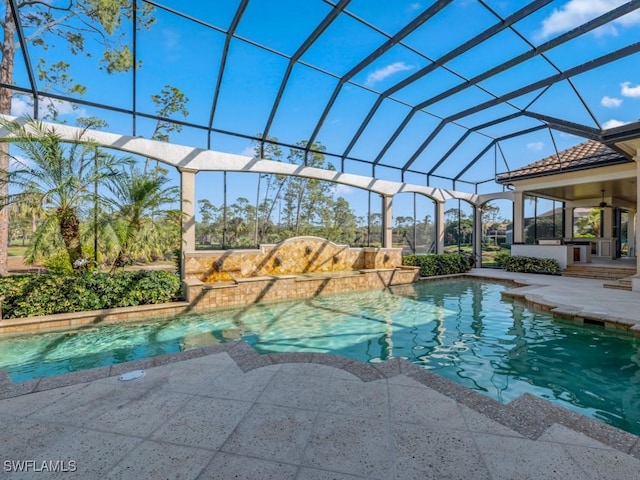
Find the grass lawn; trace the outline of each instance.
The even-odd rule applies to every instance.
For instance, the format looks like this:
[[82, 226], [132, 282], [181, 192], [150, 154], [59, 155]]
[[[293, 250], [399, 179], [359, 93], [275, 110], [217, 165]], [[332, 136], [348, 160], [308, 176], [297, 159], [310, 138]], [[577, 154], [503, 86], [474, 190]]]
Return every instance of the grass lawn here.
[[492, 268], [498, 268], [498, 265], [495, 259], [496, 255], [505, 253], [510, 254], [510, 248], [501, 247], [499, 250], [483, 250], [482, 255], [482, 266]]
[[28, 246], [9, 246], [8, 249], [8, 256], [24, 256], [28, 248]]

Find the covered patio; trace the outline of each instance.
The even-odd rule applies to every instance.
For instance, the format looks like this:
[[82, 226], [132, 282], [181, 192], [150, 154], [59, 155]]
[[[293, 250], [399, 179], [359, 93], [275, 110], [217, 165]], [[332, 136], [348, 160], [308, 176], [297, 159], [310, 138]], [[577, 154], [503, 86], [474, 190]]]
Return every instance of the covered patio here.
[[[622, 265], [635, 267], [636, 272], [632, 279], [632, 290], [640, 290], [639, 265], [636, 250], [638, 204], [638, 163], [640, 142], [637, 129], [621, 127], [601, 138], [602, 142], [591, 140], [516, 170], [498, 175], [497, 181], [512, 190], [514, 205], [513, 241], [512, 254], [528, 255], [541, 258], [556, 258], [563, 269], [570, 265]], [[537, 216], [533, 218], [533, 235], [525, 246], [525, 216], [524, 202], [527, 197], [531, 199], [546, 198], [558, 203], [560, 207], [552, 212], [555, 220], [560, 217], [552, 236], [538, 235], [536, 231]], [[598, 217], [594, 234], [580, 236], [575, 233], [578, 211], [596, 213]]]

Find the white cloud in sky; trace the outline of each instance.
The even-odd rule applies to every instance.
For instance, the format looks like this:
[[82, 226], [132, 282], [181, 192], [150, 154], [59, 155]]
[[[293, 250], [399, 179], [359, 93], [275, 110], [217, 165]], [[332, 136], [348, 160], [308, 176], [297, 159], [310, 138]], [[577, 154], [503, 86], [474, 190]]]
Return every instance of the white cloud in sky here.
[[416, 11], [421, 9], [422, 7], [421, 3], [417, 2], [413, 2], [407, 7], [407, 11], [411, 12]]
[[18, 155], [10, 157], [9, 162], [9, 169], [12, 170], [29, 168], [34, 164], [31, 160], [25, 157]]
[[164, 47], [168, 49], [173, 49], [179, 45], [180, 40], [180, 36], [177, 30], [166, 28], [162, 30], [162, 34], [164, 43]]
[[180, 56], [181, 38], [180, 34], [177, 30], [166, 28], [161, 31], [162, 37], [162, 46], [164, 49], [165, 61], [173, 63], [179, 61], [181, 57]]
[[623, 100], [619, 98], [604, 96], [601, 100], [601, 105], [608, 108], [616, 108], [621, 106], [623, 102]]
[[[627, 0], [569, 0], [564, 6], [554, 9], [552, 13], [542, 21], [542, 26], [536, 36], [540, 39], [546, 39], [558, 33], [568, 31], [585, 23], [623, 4]], [[594, 33], [599, 36], [608, 35], [617, 35], [619, 26], [627, 27], [640, 24], [640, 12], [636, 11], [617, 19], [606, 25], [597, 29]]]
[[370, 86], [383, 80], [399, 72], [404, 71], [412, 70], [416, 67], [406, 64], [405, 62], [396, 62], [376, 70], [367, 76], [366, 85]]
[[343, 196], [348, 195], [354, 192], [354, 188], [347, 185], [341, 184], [336, 184], [333, 188], [333, 195], [338, 196]]
[[527, 144], [526, 147], [528, 150], [535, 151], [539, 151], [543, 149], [544, 145], [544, 143], [540, 141], [538, 142], [532, 142]]
[[[628, 26], [632, 26], [640, 24], [640, 11], [636, 10], [618, 19], [617, 22], [621, 25], [626, 27]], [[621, 3], [623, 2], [618, 2]]]
[[583, 137], [579, 137], [575, 135], [563, 132], [559, 132], [558, 135], [564, 139], [566, 139], [574, 141], [583, 141], [584, 139]]
[[13, 97], [11, 103], [11, 114], [15, 116], [22, 116], [26, 115], [33, 116], [33, 107], [26, 102], [22, 99], [17, 97]]
[[[71, 102], [54, 99], [44, 98], [40, 98], [38, 105], [38, 114], [39, 118], [46, 116], [49, 112], [47, 107], [50, 105], [54, 106], [60, 116], [72, 115], [76, 117], [86, 116], [88, 112], [83, 108], [78, 108], [74, 109]], [[11, 114], [18, 117], [27, 115], [32, 116], [34, 115], [33, 106], [20, 97], [13, 97], [11, 105]]]
[[251, 145], [249, 145], [245, 147], [239, 154], [244, 156], [253, 157], [255, 156], [255, 147]]
[[640, 98], [640, 85], [632, 86], [631, 82], [625, 82], [621, 84], [621, 95], [627, 97], [636, 98]]
[[626, 124], [630, 122], [627, 122], [621, 121], [614, 119], [612, 119], [602, 124], [602, 127], [604, 130], [621, 126]]

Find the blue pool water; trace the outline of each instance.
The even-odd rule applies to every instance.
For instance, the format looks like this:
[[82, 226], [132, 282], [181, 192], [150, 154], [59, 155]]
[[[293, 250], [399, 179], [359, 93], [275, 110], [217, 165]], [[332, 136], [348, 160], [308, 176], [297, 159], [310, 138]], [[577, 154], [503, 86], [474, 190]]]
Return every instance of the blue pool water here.
[[557, 321], [547, 314], [530, 310], [519, 303], [500, 298], [504, 285], [457, 279], [358, 293], [319, 297], [306, 301], [251, 305], [241, 309], [221, 310], [204, 314], [190, 314], [143, 324], [106, 325], [67, 332], [0, 338], [0, 368], [5, 368], [14, 382], [132, 360], [240, 339], [244, 339], [261, 353], [298, 351], [329, 352], [369, 362], [379, 362], [394, 357], [402, 357], [455, 381], [505, 403], [527, 392], [640, 435], [640, 344], [636, 338], [598, 328]]

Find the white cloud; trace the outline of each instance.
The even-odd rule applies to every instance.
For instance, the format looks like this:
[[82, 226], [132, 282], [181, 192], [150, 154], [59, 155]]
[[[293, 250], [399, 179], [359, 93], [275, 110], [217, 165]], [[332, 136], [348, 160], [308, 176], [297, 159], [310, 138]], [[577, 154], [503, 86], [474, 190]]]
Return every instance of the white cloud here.
[[617, 22], [621, 25], [626, 27], [628, 26], [632, 26], [640, 24], [640, 11], [636, 10], [624, 16], [617, 20]]
[[413, 2], [407, 7], [407, 11], [411, 12], [416, 11], [421, 9], [422, 7], [421, 3], [417, 2]]
[[602, 129], [604, 129], [604, 130], [613, 128], [621, 126], [626, 124], [630, 122], [627, 122], [621, 121], [614, 119], [612, 119], [602, 124]]
[[18, 116], [18, 117], [26, 115], [33, 116], [33, 107], [26, 102], [22, 99], [18, 97], [13, 97], [11, 103], [11, 115]]
[[333, 195], [337, 196], [341, 196], [348, 195], [354, 192], [354, 188], [351, 187], [347, 185], [341, 184], [336, 184], [333, 189]]
[[180, 54], [181, 48], [181, 38], [180, 34], [177, 30], [166, 28], [161, 31], [162, 38], [162, 42], [161, 46], [164, 50], [165, 57], [164, 60], [171, 63], [178, 62], [181, 58]]
[[583, 137], [579, 137], [575, 135], [566, 133], [564, 132], [559, 132], [559, 136], [565, 139], [577, 142], [579, 141], [583, 141], [584, 139]]
[[604, 96], [601, 100], [601, 105], [608, 108], [616, 108], [621, 106], [623, 102], [623, 100], [619, 98]]
[[636, 98], [640, 98], [640, 85], [632, 86], [631, 82], [625, 82], [621, 84], [621, 95], [627, 97]]
[[366, 86], [371, 86], [399, 72], [404, 71], [412, 70], [416, 67], [406, 64], [405, 62], [396, 62], [376, 70], [368, 75], [366, 82]]
[[543, 149], [544, 145], [544, 143], [542, 142], [531, 142], [526, 145], [526, 148], [532, 151], [539, 151]]
[[173, 49], [180, 44], [180, 37], [179, 32], [173, 29], [165, 28], [162, 32], [164, 47], [168, 49]]
[[[537, 34], [538, 39], [546, 39], [556, 34], [570, 30], [583, 24], [623, 4], [627, 0], [571, 0], [563, 6], [553, 10], [552, 14], [543, 20], [541, 29]], [[608, 35], [617, 35], [618, 31], [618, 27], [625, 27], [640, 24], [640, 12], [636, 11], [619, 18], [604, 26], [597, 29], [594, 33], [599, 36]]]
[[32, 161], [26, 157], [20, 156], [21, 155], [11, 156], [9, 162], [9, 166], [10, 170], [19, 170], [29, 168], [33, 165]]
[[[83, 108], [75, 108], [71, 102], [47, 98], [40, 98], [38, 105], [38, 117], [42, 118], [49, 114], [49, 105], [55, 108], [60, 116], [72, 115], [76, 117], [87, 116], [87, 111]], [[11, 104], [11, 114], [18, 117], [27, 115], [30, 116], [34, 116], [33, 105], [26, 101], [20, 97], [13, 97]]]
[[255, 147], [251, 145], [247, 145], [239, 154], [241, 155], [251, 157], [255, 157], [256, 153], [255, 152]]
[[66, 115], [85, 116], [87, 112], [82, 108], [78, 108], [74, 109], [73, 104], [67, 101], [63, 101], [54, 99], [41, 99], [39, 103], [39, 108], [46, 109], [50, 105], [54, 107], [57, 111], [59, 115]]

